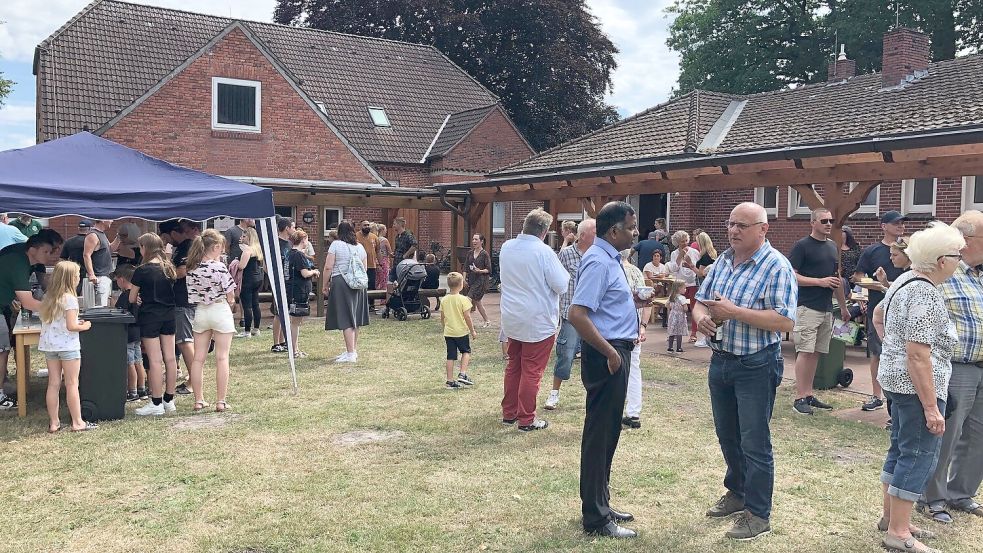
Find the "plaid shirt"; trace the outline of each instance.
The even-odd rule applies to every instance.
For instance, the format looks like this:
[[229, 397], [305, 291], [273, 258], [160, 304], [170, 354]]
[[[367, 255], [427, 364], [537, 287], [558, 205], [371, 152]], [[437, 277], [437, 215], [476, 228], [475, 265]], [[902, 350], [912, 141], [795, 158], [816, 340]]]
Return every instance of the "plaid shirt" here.
[[566, 292], [560, 295], [559, 305], [561, 318], [565, 320], [568, 319], [568, 313], [576, 286], [577, 274], [582, 259], [582, 255], [575, 243], [561, 249], [558, 255], [559, 260], [570, 276]]
[[408, 230], [405, 230], [396, 237], [394, 255], [395, 263], [398, 264], [404, 257], [408, 250], [418, 243], [412, 233]]
[[[788, 259], [766, 242], [746, 261], [737, 267], [733, 267], [734, 255], [732, 248], [725, 251], [714, 264], [696, 295], [696, 300], [714, 300], [717, 294], [730, 300], [739, 307], [760, 310], [774, 310], [790, 320], [795, 321], [798, 296], [798, 289], [794, 272]], [[737, 355], [749, 355], [781, 340], [779, 332], [760, 329], [736, 320], [728, 320], [723, 323], [724, 335], [720, 346], [722, 350]]]
[[941, 290], [951, 319], [955, 324], [959, 341], [953, 352], [952, 361], [959, 363], [975, 363], [983, 360], [983, 276], [979, 270], [969, 266], [965, 262], [961, 262], [952, 277], [941, 284]]

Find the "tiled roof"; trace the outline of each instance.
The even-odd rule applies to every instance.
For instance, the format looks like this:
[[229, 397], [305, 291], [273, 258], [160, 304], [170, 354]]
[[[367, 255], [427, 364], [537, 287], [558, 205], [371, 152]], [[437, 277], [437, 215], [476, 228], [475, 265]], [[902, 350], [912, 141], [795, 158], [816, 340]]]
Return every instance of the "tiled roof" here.
[[447, 115], [446, 121], [436, 137], [427, 157], [431, 158], [440, 157], [446, 154], [495, 108], [495, 104], [483, 107]]
[[[952, 129], [983, 124], [983, 55], [973, 55], [930, 64], [927, 76], [901, 86], [883, 87], [881, 73], [857, 76], [844, 81], [803, 86], [798, 88], [743, 96], [694, 91], [641, 113], [542, 153], [528, 160], [499, 171], [495, 175], [504, 175], [608, 163], [666, 158], [696, 158], [710, 154], [748, 152], [796, 146], [820, 145], [840, 141], [896, 136], [927, 131]], [[745, 103], [716, 148], [699, 151], [693, 145], [699, 146], [731, 101]]]
[[[498, 102], [498, 98], [431, 46], [406, 43], [267, 23], [243, 22], [299, 82], [299, 86], [315, 101], [324, 103], [329, 118], [363, 155], [373, 161], [419, 163], [447, 115], [486, 107]], [[110, 0], [97, 0], [42, 43], [38, 69], [41, 137], [46, 139], [69, 135], [85, 128], [96, 130], [183, 63], [234, 21], [230, 19]], [[384, 107], [392, 127], [374, 127], [366, 107]]]
[[657, 106], [539, 154], [528, 160], [500, 171], [504, 173], [618, 161], [626, 161], [634, 159], [676, 155], [695, 150], [702, 138], [727, 107], [734, 96], [725, 94], [701, 91], [693, 91], [678, 98]]

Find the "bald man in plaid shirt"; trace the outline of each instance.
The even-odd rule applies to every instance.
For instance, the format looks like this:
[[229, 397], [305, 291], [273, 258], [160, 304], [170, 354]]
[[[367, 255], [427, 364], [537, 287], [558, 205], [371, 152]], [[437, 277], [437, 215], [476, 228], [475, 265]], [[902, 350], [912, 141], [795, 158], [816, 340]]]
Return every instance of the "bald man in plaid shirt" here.
[[693, 315], [700, 332], [711, 338], [712, 355], [708, 378], [716, 434], [727, 466], [724, 484], [728, 491], [706, 514], [711, 517], [724, 517], [739, 513], [726, 537], [738, 540], [750, 540], [770, 532], [770, 517], [774, 479], [774, 464], [769, 424], [782, 371], [780, 333], [792, 331], [796, 314], [798, 289], [791, 263], [767, 241], [768, 221], [764, 208], [754, 203], [743, 203], [735, 207], [726, 223], [730, 248], [719, 257], [697, 293]]

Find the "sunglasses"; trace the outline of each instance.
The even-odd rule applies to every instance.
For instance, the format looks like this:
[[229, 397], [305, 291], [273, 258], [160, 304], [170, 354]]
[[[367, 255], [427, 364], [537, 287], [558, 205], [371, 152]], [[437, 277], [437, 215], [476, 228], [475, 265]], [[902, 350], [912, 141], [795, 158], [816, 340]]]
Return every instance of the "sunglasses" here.
[[834, 220], [835, 219], [829, 218], [825, 218], [823, 219], [819, 219], [818, 222], [825, 225], [829, 224], [833, 224]]

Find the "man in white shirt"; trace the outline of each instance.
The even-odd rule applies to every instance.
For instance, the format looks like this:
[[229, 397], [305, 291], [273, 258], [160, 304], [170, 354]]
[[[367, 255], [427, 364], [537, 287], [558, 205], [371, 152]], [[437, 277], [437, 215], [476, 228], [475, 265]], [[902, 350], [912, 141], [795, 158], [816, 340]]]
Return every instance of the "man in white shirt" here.
[[545, 420], [537, 420], [535, 415], [539, 386], [555, 340], [559, 317], [559, 295], [567, 290], [569, 275], [551, 248], [543, 242], [553, 220], [552, 216], [540, 208], [529, 213], [524, 220], [522, 234], [504, 243], [500, 251], [500, 277], [502, 288], [500, 303], [502, 327], [508, 339], [508, 361], [504, 377], [504, 397], [502, 403], [503, 423], [510, 425], [518, 422], [520, 430], [525, 432], [547, 428], [548, 424]]

